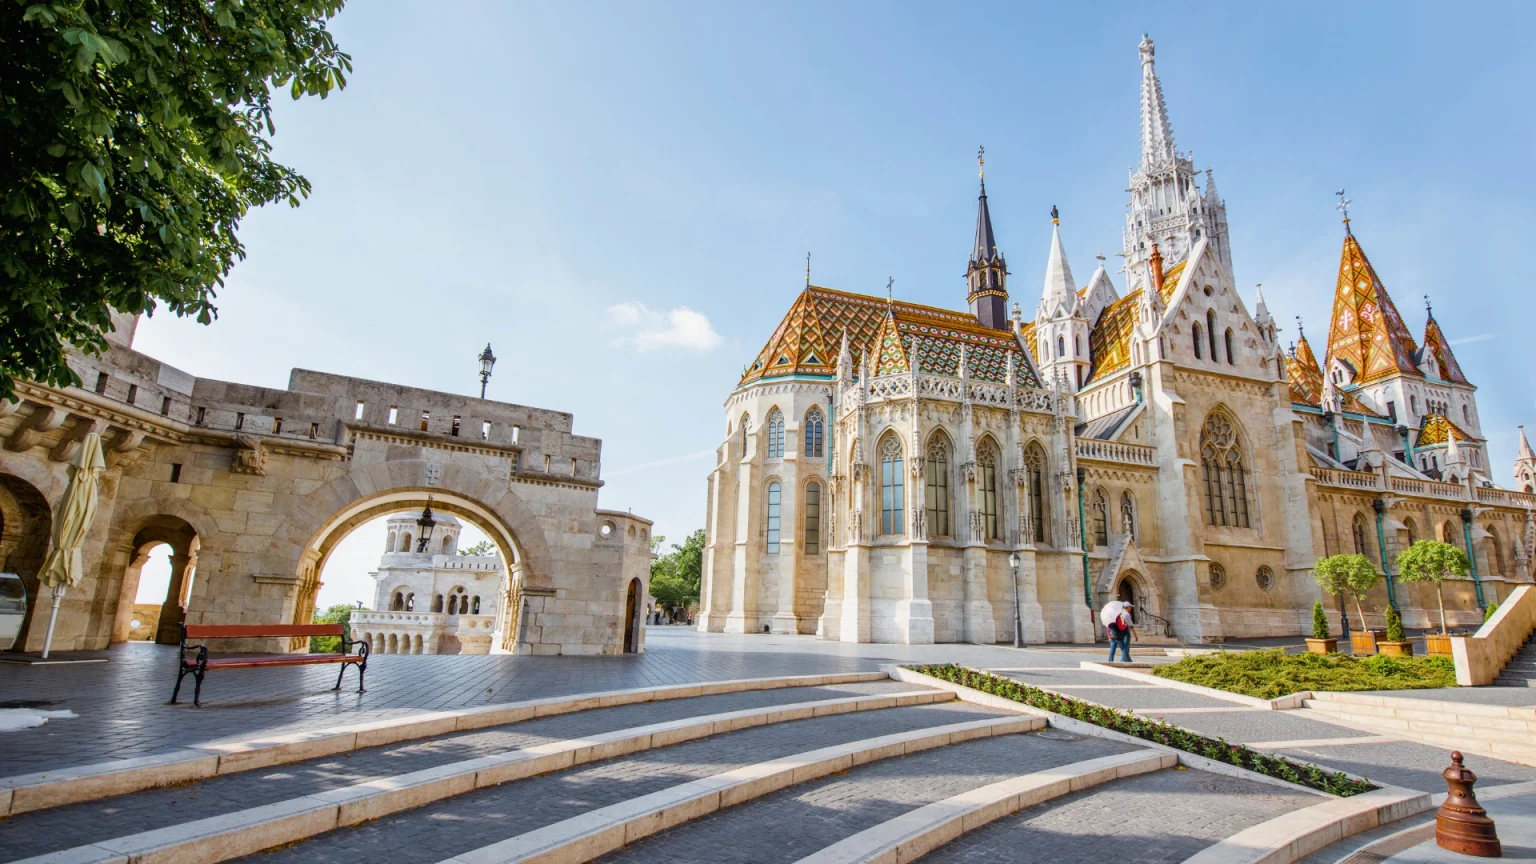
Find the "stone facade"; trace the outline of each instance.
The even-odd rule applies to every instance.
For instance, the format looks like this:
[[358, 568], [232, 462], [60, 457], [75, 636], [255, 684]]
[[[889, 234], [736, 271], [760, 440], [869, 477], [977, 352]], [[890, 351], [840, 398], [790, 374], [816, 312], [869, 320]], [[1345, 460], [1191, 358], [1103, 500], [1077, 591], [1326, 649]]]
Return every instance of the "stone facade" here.
[[[1310, 632], [1312, 604], [1322, 597], [1309, 571], [1323, 554], [1365, 553], [1386, 577], [1369, 602], [1368, 624], [1379, 628], [1390, 595], [1410, 627], [1439, 621], [1433, 586], [1398, 584], [1391, 569], [1398, 553], [1414, 540], [1441, 539], [1472, 551], [1473, 577], [1446, 586], [1450, 624], [1481, 622], [1482, 608], [1532, 580], [1536, 459], [1523, 439], [1514, 492], [1493, 482], [1479, 430], [1475, 394], [1431, 315], [1421, 345], [1411, 338], [1347, 224], [1327, 364], [1318, 364], [1304, 338], [1287, 353], [1260, 293], [1250, 307], [1234, 283], [1226, 209], [1208, 170], [1201, 190], [1191, 157], [1175, 149], [1150, 39], [1142, 42], [1142, 154], [1129, 186], [1122, 290], [1100, 262], [1085, 288], [1075, 284], [1055, 208], [1044, 285], [1033, 321], [995, 319], [1009, 276], [996, 243], [983, 184], [967, 281], [968, 314], [807, 285], [725, 403], [726, 435], [707, 483], [707, 538], [699, 628], [732, 632], [797, 632], [854, 642], [1011, 642], [1016, 626], [1028, 642], [1093, 640], [1100, 631], [1093, 611], [1112, 598], [1133, 600], [1147, 641], [1209, 642]], [[1341, 606], [1328, 602], [1336, 629]]]
[[[52, 510], [67, 486], [66, 463], [87, 433], [101, 434], [108, 452], [98, 510], [83, 551], [87, 576], [63, 597], [53, 644], [56, 650], [103, 648], [128, 637], [139, 573], [149, 549], [162, 542], [172, 545], [173, 583], [158, 620], [159, 641], [175, 643], [180, 623], [308, 623], [323, 565], [334, 545], [354, 527], [377, 517], [430, 506], [438, 513], [473, 522], [491, 538], [509, 571], [481, 607], [495, 610], [489, 627], [472, 628], [495, 652], [593, 654], [643, 649], [642, 612], [649, 576], [649, 520], [599, 508], [601, 441], [573, 434], [571, 414], [304, 370], [293, 370], [287, 389], [279, 390], [195, 377], [131, 349], [133, 319], [121, 316], [106, 354], [68, 358], [84, 386], [56, 388], [18, 381], [15, 400], [0, 405], [0, 568], [20, 573], [28, 585], [31, 613], [18, 646], [37, 651], [45, 635], [36, 575], [48, 544]], [[249, 640], [251, 650], [304, 650], [303, 640]]]

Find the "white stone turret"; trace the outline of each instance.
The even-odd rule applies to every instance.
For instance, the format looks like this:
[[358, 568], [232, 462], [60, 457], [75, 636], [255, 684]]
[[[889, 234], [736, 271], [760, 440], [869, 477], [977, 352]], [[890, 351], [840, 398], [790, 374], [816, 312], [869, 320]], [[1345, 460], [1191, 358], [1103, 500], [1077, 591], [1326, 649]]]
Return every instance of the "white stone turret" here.
[[1517, 489], [1524, 492], [1536, 492], [1536, 453], [1532, 449], [1524, 432], [1523, 426], [1519, 426], [1519, 446], [1516, 460], [1514, 466], [1514, 473]]
[[1052, 207], [1052, 235], [1042, 295], [1035, 319], [1036, 357], [1042, 375], [1052, 379], [1061, 378], [1070, 391], [1075, 392], [1086, 382], [1090, 370], [1089, 353], [1090, 322], [1083, 315], [1077, 288], [1060, 236], [1058, 211]]

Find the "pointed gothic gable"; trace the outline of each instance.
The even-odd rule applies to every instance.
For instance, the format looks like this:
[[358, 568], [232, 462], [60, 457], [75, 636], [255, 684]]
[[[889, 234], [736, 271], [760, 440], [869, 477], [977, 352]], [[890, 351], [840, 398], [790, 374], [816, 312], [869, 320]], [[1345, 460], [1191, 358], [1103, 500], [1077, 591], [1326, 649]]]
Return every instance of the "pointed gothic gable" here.
[[1456, 383], [1470, 385], [1454, 356], [1437, 322], [1431, 315], [1426, 322], [1424, 337], [1424, 349], [1431, 352], [1444, 379]]
[[877, 352], [874, 375], [879, 376], [905, 373], [911, 371], [906, 351], [902, 343], [893, 314], [888, 314], [876, 335]]
[[1342, 252], [1329, 336], [1328, 356], [1349, 362], [1358, 372], [1357, 384], [1364, 384], [1397, 374], [1404, 374], [1422, 377], [1414, 361], [1418, 349], [1388, 294], [1354, 236], [1347, 233]]
[[1447, 444], [1452, 438], [1459, 442], [1476, 442], [1480, 440], [1469, 434], [1440, 414], [1433, 414], [1425, 416], [1414, 446], [1417, 448]]
[[1293, 356], [1287, 358], [1286, 364], [1293, 402], [1304, 404], [1314, 407], [1320, 407], [1324, 381], [1323, 374], [1314, 353], [1306, 339], [1302, 337], [1297, 344]]
[[1018, 381], [1022, 386], [1041, 387], [1034, 365], [1023, 353], [1011, 332], [982, 327], [974, 315], [915, 304], [812, 286], [802, 291], [752, 364], [744, 371], [739, 386], [763, 379], [791, 376], [833, 377], [842, 334], [846, 329], [852, 355], [857, 357], [873, 350], [877, 357], [883, 357], [883, 330], [889, 317], [905, 363], [922, 371], [957, 376], [960, 344], [966, 345], [973, 379], [1001, 383], [1005, 380], [1008, 356], [1014, 356]]

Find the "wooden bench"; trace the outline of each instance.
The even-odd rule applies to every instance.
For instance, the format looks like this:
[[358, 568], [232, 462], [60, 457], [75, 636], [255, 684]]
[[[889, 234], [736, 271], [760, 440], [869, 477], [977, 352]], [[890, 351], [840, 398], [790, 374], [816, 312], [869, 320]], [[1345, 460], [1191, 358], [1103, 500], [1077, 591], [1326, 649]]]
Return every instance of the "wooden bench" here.
[[[357, 665], [359, 675], [359, 693], [364, 692], [363, 684], [370, 647], [366, 641], [348, 639], [342, 624], [274, 625], [182, 625], [181, 629], [180, 655], [177, 681], [170, 704], [175, 704], [184, 678], [189, 674], [195, 677], [194, 705], [200, 706], [200, 695], [205, 673], [211, 669], [260, 668], [332, 664], [341, 664], [334, 690], [339, 689], [347, 664]], [[314, 636], [341, 636], [339, 652], [264, 655], [209, 659], [207, 644], [189, 645], [187, 640], [275, 637], [309, 637]], [[352, 653], [353, 645], [358, 647], [358, 653]]]

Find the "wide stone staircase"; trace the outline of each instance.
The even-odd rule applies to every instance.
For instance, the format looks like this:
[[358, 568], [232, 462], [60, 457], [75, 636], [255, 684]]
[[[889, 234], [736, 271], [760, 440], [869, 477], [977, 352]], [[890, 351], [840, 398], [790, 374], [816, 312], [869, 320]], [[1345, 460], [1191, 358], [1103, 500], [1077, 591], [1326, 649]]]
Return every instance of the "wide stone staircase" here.
[[1311, 698], [1304, 700], [1304, 710], [1355, 727], [1536, 767], [1536, 707], [1484, 704], [1372, 693], [1343, 693], [1315, 692]]
[[746, 862], [1016, 861], [1024, 849], [1031, 860], [1095, 860], [1155, 842], [1160, 861], [1182, 861], [1237, 833], [1330, 799], [1278, 781], [1178, 767], [1175, 754], [1130, 741], [1051, 729], [1040, 716], [959, 700], [950, 692], [860, 673], [805, 679], [764, 679], [594, 694], [420, 715], [309, 734], [238, 741], [0, 780], [0, 861], [89, 863], [166, 861], [363, 862], [473, 864], [520, 861]]
[[1495, 679], [1494, 684], [1499, 686], [1536, 687], [1536, 633], [1533, 633]]

